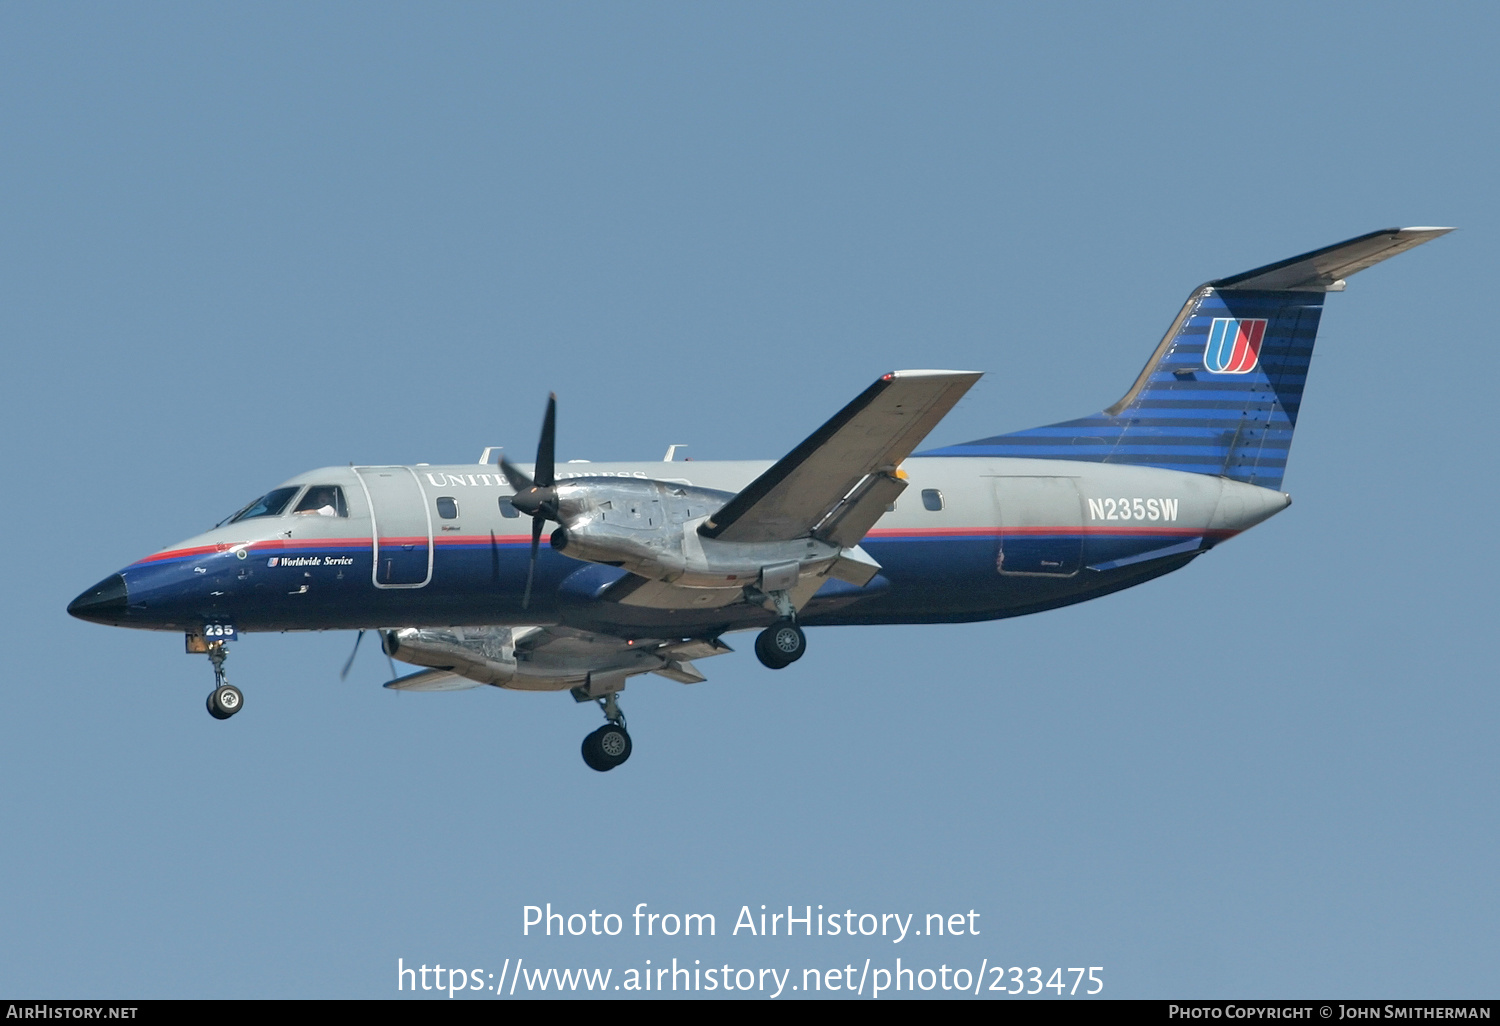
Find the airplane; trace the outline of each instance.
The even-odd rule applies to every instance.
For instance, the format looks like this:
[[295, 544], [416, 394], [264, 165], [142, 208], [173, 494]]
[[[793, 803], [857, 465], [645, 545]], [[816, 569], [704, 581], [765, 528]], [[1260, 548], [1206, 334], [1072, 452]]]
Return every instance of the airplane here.
[[602, 773], [625, 763], [633, 749], [618, 697], [630, 678], [649, 673], [688, 685], [706, 680], [694, 662], [730, 652], [725, 635], [755, 630], [754, 653], [767, 668], [784, 669], [805, 654], [805, 627], [983, 621], [1039, 612], [1117, 592], [1171, 572], [1287, 507], [1292, 498], [1280, 489], [1325, 296], [1344, 289], [1348, 276], [1453, 230], [1418, 226], [1380, 230], [1195, 288], [1129, 390], [1114, 404], [1088, 417], [918, 452], [917, 448], [982, 374], [970, 371], [905, 370], [884, 374], [779, 461], [676, 461], [611, 463], [556, 462], [556, 395], [548, 400], [534, 463], [518, 467], [497, 447], [486, 447], [475, 465], [330, 466], [292, 477], [203, 533], [138, 560], [84, 592], [67, 607], [74, 617], [115, 626], [184, 633], [188, 653], [207, 655], [215, 674], [207, 711], [221, 721], [239, 713], [245, 698], [225, 675], [226, 646], [244, 631], [358, 630], [346, 675], [366, 631], [377, 631], [387, 657], [423, 668], [384, 685], [407, 692], [481, 688], [561, 692], [598, 704], [606, 721], [581, 744], [585, 764]]

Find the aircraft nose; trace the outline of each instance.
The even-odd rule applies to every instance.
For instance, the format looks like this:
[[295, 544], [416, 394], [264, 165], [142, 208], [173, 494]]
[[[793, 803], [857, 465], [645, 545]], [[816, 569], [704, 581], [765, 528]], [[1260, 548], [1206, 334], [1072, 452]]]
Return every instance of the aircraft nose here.
[[103, 580], [74, 599], [67, 607], [67, 612], [80, 619], [103, 623], [117, 623], [124, 619], [127, 609], [127, 588], [123, 576], [117, 573]]

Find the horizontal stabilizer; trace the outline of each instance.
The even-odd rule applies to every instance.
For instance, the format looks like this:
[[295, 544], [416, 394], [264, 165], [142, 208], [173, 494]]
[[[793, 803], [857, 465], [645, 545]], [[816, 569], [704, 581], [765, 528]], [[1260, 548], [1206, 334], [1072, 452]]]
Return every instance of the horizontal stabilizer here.
[[1446, 227], [1413, 227], [1384, 229], [1235, 275], [1209, 282], [1210, 286], [1222, 290], [1304, 291], [1340, 291], [1345, 279], [1355, 273], [1454, 230]]
[[1088, 566], [1089, 570], [1104, 572], [1152, 560], [1202, 551], [1204, 540], [1202, 536], [1197, 536], [1175, 544]]

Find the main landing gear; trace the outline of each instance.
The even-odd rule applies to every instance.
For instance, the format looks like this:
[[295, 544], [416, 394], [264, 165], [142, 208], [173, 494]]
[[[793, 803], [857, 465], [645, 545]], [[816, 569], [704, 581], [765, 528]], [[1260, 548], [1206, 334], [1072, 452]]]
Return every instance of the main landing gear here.
[[237, 713], [243, 705], [243, 696], [239, 689], [228, 683], [223, 664], [228, 656], [224, 641], [214, 641], [207, 644], [207, 653], [215, 671], [215, 687], [207, 699], [207, 711], [216, 719], [225, 720]]
[[584, 738], [581, 749], [584, 762], [592, 769], [601, 772], [609, 771], [627, 761], [632, 751], [632, 743], [626, 728], [624, 716], [618, 706], [615, 693], [612, 692], [597, 700], [608, 722]]
[[785, 618], [759, 634], [754, 645], [755, 654], [765, 666], [772, 669], [784, 668], [802, 657], [806, 650], [805, 633], [792, 621]]

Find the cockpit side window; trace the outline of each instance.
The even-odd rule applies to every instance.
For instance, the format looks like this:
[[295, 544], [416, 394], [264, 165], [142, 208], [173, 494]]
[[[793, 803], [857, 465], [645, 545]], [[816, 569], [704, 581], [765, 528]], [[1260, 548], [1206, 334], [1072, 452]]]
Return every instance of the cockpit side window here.
[[232, 523], [254, 518], [276, 516], [280, 515], [293, 496], [298, 492], [300, 486], [290, 486], [275, 489], [244, 507], [222, 523]]
[[334, 485], [311, 485], [297, 505], [293, 513], [301, 515], [318, 515], [332, 517], [348, 517], [348, 512], [342, 488]]

